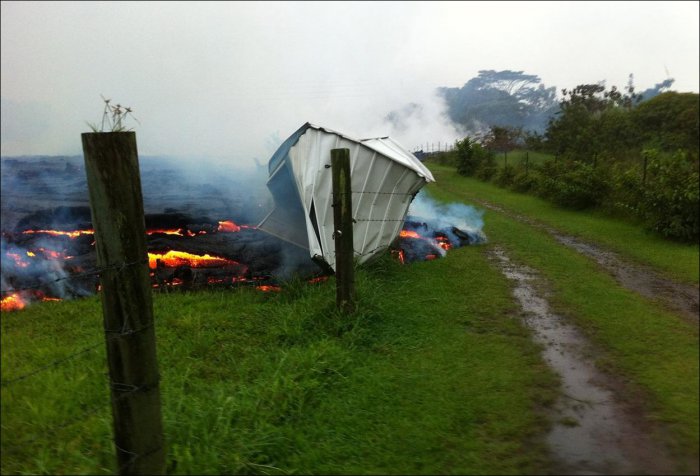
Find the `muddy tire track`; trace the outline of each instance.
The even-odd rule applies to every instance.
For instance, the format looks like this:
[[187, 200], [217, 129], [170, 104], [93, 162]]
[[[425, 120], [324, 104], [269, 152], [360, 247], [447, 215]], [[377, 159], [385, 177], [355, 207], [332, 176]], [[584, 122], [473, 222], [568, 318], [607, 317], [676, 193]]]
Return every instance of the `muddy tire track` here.
[[697, 325], [699, 321], [700, 303], [700, 287], [691, 285], [679, 283], [664, 277], [658, 272], [650, 267], [631, 263], [623, 259], [616, 253], [573, 236], [564, 234], [556, 229], [483, 200], [471, 199], [476, 203], [486, 208], [499, 212], [510, 218], [547, 232], [560, 243], [592, 259], [618, 282], [623, 287], [651, 300], [658, 302], [663, 306], [674, 312], [688, 322]]
[[632, 401], [623, 401], [619, 395], [631, 395], [618, 378], [598, 370], [590, 356], [599, 354], [580, 331], [561, 317], [551, 312], [546, 298], [537, 292], [543, 282], [534, 270], [513, 263], [502, 249], [495, 247], [488, 251], [489, 260], [513, 283], [513, 294], [523, 311], [523, 322], [533, 333], [533, 339], [542, 346], [543, 359], [559, 376], [561, 383], [561, 395], [550, 410], [551, 430], [546, 438], [554, 464], [552, 474], [674, 474], [675, 464], [666, 448], [652, 438], [652, 427], [645, 417], [643, 409]]

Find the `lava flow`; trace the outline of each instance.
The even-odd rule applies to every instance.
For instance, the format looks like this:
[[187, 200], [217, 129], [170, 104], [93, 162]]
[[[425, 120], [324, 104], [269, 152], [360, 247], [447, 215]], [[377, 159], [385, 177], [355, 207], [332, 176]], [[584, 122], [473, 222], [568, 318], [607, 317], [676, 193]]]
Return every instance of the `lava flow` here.
[[43, 229], [41, 230], [26, 230], [21, 233], [26, 234], [45, 234], [51, 236], [67, 236], [71, 238], [76, 238], [82, 235], [93, 235], [95, 230], [75, 230], [71, 231], [53, 230], [47, 230]]
[[0, 301], [0, 310], [3, 312], [15, 311], [23, 309], [26, 305], [19, 293], [14, 293], [7, 296]]
[[[274, 273], [284, 268], [285, 259], [282, 244], [266, 234], [260, 233], [255, 226], [240, 225], [231, 220], [194, 219], [179, 213], [146, 215], [148, 255], [151, 284], [154, 289], [180, 288], [191, 289], [207, 286], [251, 286], [262, 292], [278, 292], [282, 289], [274, 281]], [[36, 228], [10, 233], [3, 232], [3, 284], [10, 288], [3, 292], [2, 311], [17, 311], [34, 301], [66, 299], [90, 295], [100, 290], [98, 272], [94, 272], [96, 265], [94, 230], [87, 224], [75, 229], [37, 224]], [[447, 250], [470, 243], [472, 239], [467, 233], [453, 227], [437, 229], [421, 221], [407, 220], [391, 252], [402, 264], [435, 259], [445, 255]], [[319, 270], [313, 266], [302, 271], [310, 284], [325, 280], [329, 276], [318, 276]], [[300, 254], [294, 261], [302, 263], [303, 252], [293, 249]]]
[[402, 229], [399, 235], [400, 241], [400, 246], [397, 255], [399, 261], [403, 264], [414, 261], [421, 260], [433, 260], [445, 254], [447, 250], [451, 249], [452, 245], [448, 237], [444, 233], [435, 232], [433, 237], [429, 237], [423, 236], [414, 230]]
[[227, 265], [239, 265], [240, 263], [228, 259], [207, 254], [201, 255], [194, 254], [182, 251], [171, 250], [164, 253], [148, 253], [149, 261], [149, 268], [156, 269], [159, 265], [172, 268], [176, 268], [182, 266], [187, 266], [193, 268], [200, 268], [219, 267]]
[[0, 311], [4, 312], [17, 311], [23, 309], [32, 301], [61, 301], [61, 299], [47, 296], [42, 292], [34, 289], [33, 291], [15, 292], [4, 297], [0, 302]]

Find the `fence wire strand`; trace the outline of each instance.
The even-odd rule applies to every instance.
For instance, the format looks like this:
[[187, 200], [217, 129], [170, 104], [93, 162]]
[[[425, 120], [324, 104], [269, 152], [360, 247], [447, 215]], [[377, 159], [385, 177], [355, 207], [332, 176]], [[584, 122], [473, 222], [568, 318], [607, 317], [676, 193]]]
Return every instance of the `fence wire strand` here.
[[149, 259], [142, 259], [136, 261], [105, 266], [94, 268], [93, 270], [80, 273], [73, 274], [35, 285], [18, 288], [11, 288], [3, 290], [0, 290], [0, 293], [5, 294], [9, 294], [18, 293], [35, 289], [39, 289], [61, 281], [72, 280], [99, 275], [106, 271], [113, 270], [121, 271], [125, 268], [139, 264], [147, 264]]
[[89, 352], [102, 345], [102, 343], [98, 343], [85, 348], [79, 351], [59, 359], [37, 368], [32, 371], [18, 377], [0, 382], [0, 387], [5, 387], [11, 384], [21, 381], [50, 369], [56, 367], [65, 362]]
[[[55, 360], [24, 374], [20, 376], [0, 382], [0, 387], [4, 387], [19, 382], [53, 368], [59, 366], [63, 363], [77, 357], [85, 354], [101, 346], [105, 345], [104, 341], [97, 343], [89, 346], [81, 350], [67, 356]], [[127, 328], [125, 321], [125, 326], [119, 330], [104, 329], [104, 333], [108, 335], [107, 341], [120, 338], [131, 336], [135, 334], [149, 329], [154, 328], [154, 323], [134, 329]]]
[[[151, 390], [154, 386], [145, 385], [139, 386], [109, 382], [109, 387], [120, 386], [126, 390], [115, 398], [111, 398], [109, 402], [103, 401], [89, 407], [78, 415], [66, 419], [39, 432], [33, 437], [26, 441], [22, 442], [23, 445], [31, 444], [39, 439], [52, 435], [61, 430], [69, 427], [77, 423], [85, 421], [87, 417], [94, 415], [103, 411], [108, 410], [110, 405], [118, 402], [140, 391], [146, 391]], [[137, 458], [148, 455], [163, 448], [159, 448], [155, 450], [141, 455], [132, 452]], [[12, 446], [7, 449], [12, 451]], [[105, 372], [105, 377], [108, 378], [108, 376]], [[113, 436], [111, 438], [113, 442]]]
[[[142, 259], [134, 261], [98, 267], [92, 270], [63, 277], [30, 286], [0, 290], [0, 294], [6, 295], [38, 289], [60, 282], [70, 280], [77, 280], [88, 277], [98, 276], [107, 271], [113, 270], [122, 271], [128, 267], [149, 263], [148, 259]], [[40, 374], [90, 352], [105, 344], [104, 340], [84, 348], [74, 353], [57, 359], [20, 376], [0, 382], [0, 387], [4, 388]], [[72, 417], [48, 428], [24, 443], [29, 445], [41, 437], [54, 434], [108, 408], [104, 401], [88, 408], [76, 417]], [[110, 381], [108, 386], [120, 395], [110, 400], [113, 404], [138, 392], [148, 391], [158, 385], [144, 385], [140, 386]], [[103, 329], [108, 340], [127, 337], [154, 327], [154, 323], [134, 329], [128, 329], [126, 321], [121, 329]], [[152, 450], [139, 454], [120, 447], [113, 441], [115, 448], [120, 452], [131, 456], [128, 461], [121, 465], [118, 469], [119, 474], [140, 459], [162, 450], [162, 445]], [[354, 191], [350, 194], [414, 196], [416, 194], [389, 192]], [[353, 222], [403, 222], [405, 219], [383, 219], [355, 218]], [[375, 252], [381, 249], [388, 249], [389, 245], [383, 245], [362, 253], [353, 249], [355, 254], [361, 257]]]

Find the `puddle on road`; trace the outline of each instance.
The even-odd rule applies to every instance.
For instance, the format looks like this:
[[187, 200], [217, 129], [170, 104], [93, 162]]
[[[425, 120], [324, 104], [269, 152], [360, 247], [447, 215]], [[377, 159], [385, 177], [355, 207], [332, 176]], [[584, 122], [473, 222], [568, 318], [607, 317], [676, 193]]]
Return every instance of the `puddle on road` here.
[[508, 279], [514, 282], [514, 295], [524, 311], [524, 322], [533, 331], [534, 339], [543, 346], [543, 358], [560, 377], [562, 394], [552, 410], [552, 427], [547, 439], [556, 465], [554, 474], [667, 474], [673, 466], [665, 451], [655, 446], [644, 429], [641, 417], [632, 419], [634, 412], [630, 406], [620, 403], [611, 389], [615, 388], [610, 377], [598, 371], [589, 356], [591, 351], [589, 343], [577, 329], [550, 311], [547, 301], [538, 295], [535, 284], [537, 278], [533, 270], [513, 264], [501, 249], [494, 248], [490, 256]]

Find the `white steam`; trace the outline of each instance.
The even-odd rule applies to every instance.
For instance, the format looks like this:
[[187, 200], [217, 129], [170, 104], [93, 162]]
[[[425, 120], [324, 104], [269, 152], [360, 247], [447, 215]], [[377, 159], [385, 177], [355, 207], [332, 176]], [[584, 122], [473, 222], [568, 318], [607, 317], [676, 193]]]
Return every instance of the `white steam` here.
[[486, 236], [483, 232], [483, 210], [479, 210], [472, 206], [460, 203], [440, 203], [427, 196], [425, 192], [421, 191], [412, 202], [409, 208], [407, 220], [416, 220], [424, 222], [436, 230], [449, 230], [454, 227], [469, 235], [472, 243], [482, 243], [486, 241]]

